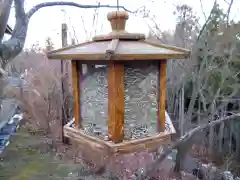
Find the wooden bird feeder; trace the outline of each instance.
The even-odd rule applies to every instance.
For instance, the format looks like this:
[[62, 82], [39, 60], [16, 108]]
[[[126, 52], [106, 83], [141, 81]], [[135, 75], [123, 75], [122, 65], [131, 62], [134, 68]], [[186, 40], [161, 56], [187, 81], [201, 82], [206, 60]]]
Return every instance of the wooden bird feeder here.
[[[48, 58], [52, 59], [71, 60], [72, 64], [72, 78], [74, 102], [74, 120], [64, 126], [64, 132], [65, 136], [76, 142], [89, 150], [103, 151], [114, 154], [116, 153], [121, 154], [156, 148], [162, 144], [170, 141], [170, 136], [176, 132], [169, 117], [166, 112], [166, 70], [167, 60], [172, 59], [185, 59], [189, 57], [190, 52], [185, 49], [151, 42], [146, 39], [144, 34], [134, 33], [129, 33], [125, 31], [125, 25], [129, 15], [125, 12], [117, 11], [108, 13], [107, 17], [111, 24], [112, 32], [106, 35], [95, 36], [92, 41], [52, 51], [48, 53]], [[93, 70], [84, 74], [82, 71], [82, 64], [93, 65]], [[98, 68], [97, 65], [103, 65]]]

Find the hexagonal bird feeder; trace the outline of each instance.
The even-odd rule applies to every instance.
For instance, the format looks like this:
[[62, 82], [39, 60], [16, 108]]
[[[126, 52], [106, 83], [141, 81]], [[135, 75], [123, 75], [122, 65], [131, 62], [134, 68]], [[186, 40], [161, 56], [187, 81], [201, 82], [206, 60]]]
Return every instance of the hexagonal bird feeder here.
[[[74, 102], [74, 121], [64, 126], [64, 135], [77, 142], [89, 150], [105, 151], [110, 154], [119, 153], [129, 153], [149, 149], [154, 149], [162, 144], [170, 141], [170, 135], [176, 132], [171, 121], [165, 110], [166, 106], [166, 67], [168, 59], [184, 59], [188, 57], [190, 53], [188, 50], [184, 49], [151, 42], [145, 39], [145, 35], [137, 33], [129, 33], [125, 31], [125, 25], [129, 15], [125, 12], [118, 11], [109, 13], [107, 17], [111, 24], [112, 32], [106, 35], [95, 36], [92, 41], [69, 47], [49, 52], [47, 56], [51, 59], [71, 60], [72, 64], [72, 75]], [[87, 70], [87, 73], [83, 73], [83, 65], [87, 65], [92, 68]]]

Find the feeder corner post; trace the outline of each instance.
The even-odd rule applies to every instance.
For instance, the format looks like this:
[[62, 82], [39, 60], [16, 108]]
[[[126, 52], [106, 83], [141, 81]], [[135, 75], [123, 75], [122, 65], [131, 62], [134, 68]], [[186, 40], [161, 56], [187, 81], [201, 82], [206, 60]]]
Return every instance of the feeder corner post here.
[[77, 60], [73, 60], [71, 61], [72, 69], [72, 85], [73, 89], [74, 105], [74, 120], [75, 128], [77, 129], [81, 128], [81, 111], [80, 94], [80, 82], [81, 70], [80, 66], [81, 64]]
[[109, 64], [108, 71], [108, 129], [109, 137], [113, 142], [117, 143], [122, 141], [124, 137], [124, 65], [118, 62], [112, 62]]
[[166, 119], [165, 115], [166, 103], [166, 88], [167, 90], [166, 81], [166, 76], [167, 64], [167, 60], [165, 59], [159, 61], [159, 76], [158, 80], [159, 86], [159, 90], [158, 88], [159, 94], [158, 111], [158, 132], [164, 132], [165, 130], [165, 123]]

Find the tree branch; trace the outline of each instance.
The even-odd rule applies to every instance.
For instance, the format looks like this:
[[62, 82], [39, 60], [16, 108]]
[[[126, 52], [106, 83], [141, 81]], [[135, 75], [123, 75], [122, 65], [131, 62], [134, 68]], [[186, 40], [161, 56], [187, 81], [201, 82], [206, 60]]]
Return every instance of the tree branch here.
[[14, 0], [15, 6], [16, 22], [11, 38], [7, 41], [6, 41], [1, 44], [0, 45], [0, 57], [2, 60], [2, 68], [5, 69], [5, 68], [8, 63], [8, 61], [12, 59], [19, 54], [22, 50], [25, 42], [28, 24], [28, 20], [26, 17], [24, 9], [24, 0]]
[[[24, 46], [28, 28], [29, 20], [35, 12], [44, 7], [57, 6], [71, 6], [81, 8], [117, 8], [117, 6], [105, 5], [83, 5], [72, 2], [59, 2], [61, 1], [51, 2], [41, 3], [35, 6], [26, 13], [25, 14], [24, 7], [24, 0], [14, 0], [15, 5], [16, 19], [16, 23], [13, 32], [12, 36], [9, 40], [2, 43], [0, 43], [0, 59], [2, 60], [1, 65], [2, 65], [2, 69], [4, 69], [10, 60], [17, 56], [22, 50]], [[131, 13], [135, 13], [131, 11], [122, 6], [118, 6], [120, 8]], [[9, 9], [8, 14], [10, 10], [11, 9]], [[8, 15], [7, 18], [8, 20]]]
[[203, 6], [202, 0], [200, 0], [201, 9], [205, 19], [206, 22], [207, 18], [207, 17], [204, 11]]
[[207, 25], [211, 18], [211, 16], [217, 3], [217, 1], [215, 0], [214, 4], [208, 17], [201, 29], [197, 38], [197, 42], [199, 40]]
[[[40, 9], [44, 7], [57, 6], [71, 6], [75, 7], [88, 9], [91, 8], [117, 8], [117, 6], [105, 5], [84, 5], [72, 2], [65, 2], [58, 1], [54, 2], [51, 2], [41, 3], [35, 6], [31, 9], [29, 11], [27, 14], [27, 17], [30, 18], [31, 18], [32, 15]], [[123, 6], [119, 6], [119, 8], [131, 13], [133, 13], [133, 12], [127, 9]]]
[[[240, 114], [240, 113], [229, 116], [227, 116], [203, 125], [201, 125], [193, 129], [188, 132], [178, 140], [171, 146], [162, 154], [158, 157], [156, 161], [155, 161], [144, 170], [139, 173], [136, 174], [136, 178], [139, 180], [145, 180], [156, 170], [158, 166], [173, 150], [178, 148], [184, 144], [192, 139], [196, 133], [200, 132], [207, 128], [216, 126], [217, 125], [223, 123], [227, 121], [240, 120]], [[239, 119], [237, 119], [238, 117]]]
[[[228, 27], [229, 25], [229, 18], [231, 10], [233, 4], [233, 0], [231, 0], [229, 4], [228, 2], [229, 6], [226, 14], [226, 18], [228, 19], [226, 19]], [[225, 2], [227, 2], [226, 0]]]

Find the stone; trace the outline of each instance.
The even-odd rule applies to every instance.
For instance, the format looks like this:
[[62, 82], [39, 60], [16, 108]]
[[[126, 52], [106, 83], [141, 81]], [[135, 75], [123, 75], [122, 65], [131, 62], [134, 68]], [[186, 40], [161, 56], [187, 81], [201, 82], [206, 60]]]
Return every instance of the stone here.
[[234, 178], [233, 174], [229, 171], [224, 171], [222, 174], [222, 180], [234, 180]]

